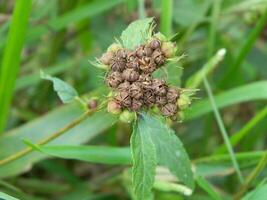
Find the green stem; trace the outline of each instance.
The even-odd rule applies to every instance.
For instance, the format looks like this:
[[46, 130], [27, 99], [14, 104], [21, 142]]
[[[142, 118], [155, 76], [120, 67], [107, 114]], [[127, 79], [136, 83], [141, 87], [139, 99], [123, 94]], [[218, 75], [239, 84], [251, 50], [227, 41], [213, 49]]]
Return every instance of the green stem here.
[[161, 9], [160, 24], [160, 30], [164, 35], [168, 37], [171, 36], [172, 30], [172, 14], [173, 4], [173, 0], [161, 0]]
[[243, 183], [238, 191], [239, 192], [235, 195], [234, 199], [238, 200], [239, 198], [240, 200], [243, 195], [248, 189], [251, 184], [257, 177], [262, 171], [265, 167], [267, 164], [267, 153], [265, 153], [262, 157], [258, 164], [254, 169], [249, 175], [246, 179], [244, 183]]
[[[86, 119], [89, 116], [97, 110], [89, 110], [86, 112], [78, 118], [73, 121], [64, 127], [59, 130], [55, 132], [50, 136], [38, 142], [37, 145], [42, 145], [46, 144], [62, 135], [68, 131], [69, 130], [76, 126]], [[29, 147], [14, 154], [2, 160], [0, 160], [0, 166], [3, 165], [7, 164], [24, 156], [33, 151], [33, 148]]]
[[227, 133], [221, 117], [216, 105], [216, 103], [209, 84], [208, 81], [204, 75], [204, 84], [209, 97], [210, 102], [212, 106], [216, 120], [218, 124], [219, 128], [224, 140], [226, 146], [232, 161], [234, 167], [240, 181], [242, 183], [244, 182], [239, 166], [237, 161], [232, 147]]
[[143, 0], [138, 0], [138, 9], [139, 19], [143, 19], [146, 18], [145, 5], [145, 1]]
[[3, 57], [0, 69], [0, 111], [1, 109], [0, 116], [0, 133], [2, 133], [5, 128], [7, 120], [9, 115], [8, 114], [13, 94], [16, 79], [19, 69], [21, 53], [23, 46], [25, 38], [25, 34], [27, 29], [28, 19], [30, 14], [32, 2], [31, 0], [16, 0], [15, 6], [12, 17], [12, 20]]

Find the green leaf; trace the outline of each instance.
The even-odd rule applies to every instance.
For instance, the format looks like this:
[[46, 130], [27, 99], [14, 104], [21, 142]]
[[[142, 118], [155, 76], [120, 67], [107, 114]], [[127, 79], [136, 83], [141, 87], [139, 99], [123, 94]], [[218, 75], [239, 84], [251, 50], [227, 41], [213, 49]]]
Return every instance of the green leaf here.
[[136, 195], [137, 199], [143, 200], [151, 199], [152, 195], [151, 190], [153, 186], [154, 182], [156, 166], [156, 152], [155, 147], [151, 138], [150, 130], [146, 123], [142, 119], [139, 120], [137, 125], [135, 125], [131, 138], [131, 149], [133, 160], [132, 177], [133, 175], [133, 188]]
[[[267, 81], [259, 81], [257, 82], [256, 82], [241, 86], [222, 93], [215, 96], [215, 98], [216, 104], [218, 108], [223, 108], [232, 105], [244, 102], [255, 100], [266, 100], [267, 98]], [[191, 108], [185, 111], [185, 120], [188, 120], [196, 118], [208, 113], [212, 111], [212, 108], [208, 99], [204, 99], [204, 100], [194, 102]]]
[[116, 164], [116, 165], [120, 164], [124, 165], [132, 163], [131, 162], [130, 149], [127, 147], [122, 148], [117, 147], [97, 146], [87, 146], [75, 145], [77, 146], [69, 145], [62, 145], [42, 146], [31, 144], [30, 145], [28, 141], [27, 144], [31, 146], [33, 145], [38, 150], [51, 156], [53, 156], [66, 159], [72, 159], [89, 162], [103, 164]]
[[208, 193], [210, 197], [214, 200], [221, 200], [221, 198], [217, 192], [215, 191], [214, 190], [212, 186], [206, 179], [201, 176], [198, 176], [196, 179], [197, 182], [200, 187]]
[[244, 200], [265, 200], [267, 195], [267, 184], [265, 184], [263, 185], [258, 187], [249, 193], [243, 198], [241, 199]]
[[7, 200], [20, 200], [9, 195], [2, 192], [0, 192], [0, 199]]
[[[33, 121], [12, 130], [0, 137], [0, 159], [3, 159], [28, 147], [22, 142], [22, 139], [27, 139], [37, 144], [41, 140], [50, 136], [54, 132], [65, 126], [85, 112], [77, 103], [62, 106], [47, 114], [38, 118]], [[94, 137], [113, 125], [118, 120], [115, 116], [102, 111], [100, 111], [89, 117], [74, 128], [70, 130], [60, 137], [50, 143], [54, 145], [72, 145], [81, 144], [90, 141]], [[10, 177], [30, 170], [33, 164], [47, 157], [47, 156], [38, 152], [33, 152], [19, 159], [5, 165], [0, 166], [0, 178]], [[92, 93], [92, 96], [103, 94], [105, 90], [99, 90]]]
[[144, 127], [149, 130], [150, 136], [156, 148], [158, 164], [165, 167], [169, 169], [171, 173], [177, 177], [178, 181], [184, 184], [192, 190], [194, 189], [194, 184], [193, 173], [191, 168], [191, 164], [188, 156], [179, 138], [175, 135], [174, 131], [169, 128], [168, 126], [163, 123], [159, 117], [157, 117], [143, 113], [142, 118], [139, 123], [142, 122]]
[[67, 83], [63, 81], [58, 78], [50, 76], [51, 75], [46, 74], [42, 71], [41, 70], [40, 75], [42, 79], [50, 80], [53, 84], [53, 88], [57, 93], [59, 97], [63, 103], [69, 103], [73, 101], [74, 99], [78, 97], [78, 94], [76, 90], [71, 86]]
[[25, 37], [25, 33], [27, 29], [28, 19], [30, 15], [31, 8], [32, 2], [31, 0], [26, 1], [22, 0], [15, 1], [15, 6], [14, 11], [12, 15], [11, 23], [9, 31], [7, 40], [1, 38], [1, 41], [6, 42], [5, 50], [3, 55], [1, 55], [2, 59], [0, 70], [0, 106], [1, 104], [0, 111], [1, 109], [0, 116], [0, 133], [2, 133], [5, 128], [8, 117], [9, 108], [11, 103], [16, 80], [18, 71], [19, 71], [21, 52], [23, 48]]
[[122, 42], [124, 47], [128, 49], [132, 49], [138, 46], [143, 43], [150, 37], [151, 37], [151, 27], [153, 22], [153, 18], [145, 18], [147, 19], [142, 19], [132, 22], [122, 33], [120, 39], [121, 37]]

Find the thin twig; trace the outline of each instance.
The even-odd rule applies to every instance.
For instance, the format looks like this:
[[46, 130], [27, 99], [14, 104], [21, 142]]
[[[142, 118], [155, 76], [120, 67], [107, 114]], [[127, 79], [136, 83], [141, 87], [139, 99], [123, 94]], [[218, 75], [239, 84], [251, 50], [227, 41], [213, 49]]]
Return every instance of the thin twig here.
[[262, 157], [258, 164], [245, 180], [244, 185], [243, 183], [238, 191], [240, 191], [235, 195], [234, 199], [237, 200], [241, 199], [241, 198], [243, 195], [248, 189], [251, 184], [257, 177], [262, 171], [267, 164], [267, 153], [265, 153]]
[[[46, 144], [62, 135], [63, 134], [74, 127], [79, 124], [89, 116], [97, 110], [89, 110], [87, 111], [79, 117], [64, 127], [55, 132], [50, 136], [41, 140], [41, 141], [36, 144], [38, 145], [42, 145]], [[24, 156], [33, 151], [33, 148], [29, 147], [16, 153], [2, 160], [0, 160], [0, 166], [7, 164]]]

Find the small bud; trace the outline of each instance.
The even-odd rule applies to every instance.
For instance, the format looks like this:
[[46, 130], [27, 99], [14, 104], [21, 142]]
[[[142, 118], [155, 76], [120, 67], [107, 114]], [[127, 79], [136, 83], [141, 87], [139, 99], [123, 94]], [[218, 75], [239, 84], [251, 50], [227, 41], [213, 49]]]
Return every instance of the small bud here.
[[167, 104], [161, 107], [161, 111], [164, 116], [169, 117], [175, 115], [177, 112], [177, 105], [175, 104], [167, 103]]
[[105, 65], [110, 65], [112, 61], [113, 57], [114, 56], [112, 52], [108, 52], [104, 53], [100, 59], [99, 59], [101, 63], [103, 63]]
[[133, 112], [127, 111], [129, 110], [124, 110], [120, 115], [120, 121], [127, 123], [131, 123], [135, 118], [135, 113]]
[[97, 107], [97, 100], [95, 99], [90, 100], [87, 104], [87, 107], [90, 109], [96, 109]]
[[121, 113], [121, 106], [118, 101], [114, 100], [110, 100], [108, 103], [107, 107], [107, 111], [110, 113], [114, 114], [118, 114]]
[[177, 104], [180, 109], [183, 110], [187, 108], [191, 105], [191, 100], [189, 96], [185, 94], [181, 94], [178, 100], [177, 99]]
[[114, 43], [112, 44], [108, 47], [107, 52], [111, 52], [115, 53], [120, 49], [122, 49], [122, 46], [120, 44]]
[[145, 56], [144, 46], [142, 45], [136, 49], [136, 56], [140, 58], [143, 58], [141, 57]]
[[176, 44], [172, 42], [163, 42], [161, 48], [162, 52], [166, 58], [169, 58], [174, 57], [177, 50]]
[[156, 39], [154, 39], [149, 43], [149, 47], [154, 50], [160, 48], [161, 44], [160, 40]]
[[117, 59], [113, 59], [111, 63], [111, 69], [114, 71], [122, 72], [125, 68], [126, 66], [126, 62], [122, 60]]
[[122, 76], [125, 80], [132, 82], [136, 81], [136, 79], [137, 81], [139, 77], [139, 73], [133, 69], [130, 69], [128, 68], [124, 70]]

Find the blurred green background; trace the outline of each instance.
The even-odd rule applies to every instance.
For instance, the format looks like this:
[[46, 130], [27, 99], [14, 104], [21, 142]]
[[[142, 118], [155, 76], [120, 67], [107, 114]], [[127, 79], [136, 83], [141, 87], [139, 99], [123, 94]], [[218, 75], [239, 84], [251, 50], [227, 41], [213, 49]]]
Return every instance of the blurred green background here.
[[[47, 73], [59, 77], [75, 87], [80, 94], [103, 97], [103, 80], [104, 72], [92, 66], [89, 61], [101, 56], [108, 46], [116, 40], [131, 21], [146, 17], [154, 17], [157, 24], [156, 30], [160, 31], [169, 37], [175, 36], [179, 53], [186, 55], [175, 68], [169, 69], [168, 81], [177, 86], [185, 87], [187, 80], [199, 70], [220, 49], [224, 47], [227, 51], [225, 58], [217, 68], [208, 74], [208, 78], [217, 102], [226, 129], [232, 139], [232, 144], [236, 152], [247, 152], [244, 156], [237, 157], [244, 174], [248, 174], [255, 166], [266, 148], [267, 118], [267, 80], [267, 4], [267, 0], [49, 0], [0, 0], [0, 160], [25, 148], [22, 138], [37, 142], [67, 124], [82, 113], [82, 109], [75, 103], [62, 106], [50, 84], [40, 79], [39, 73], [41, 69]], [[97, 165], [73, 161], [55, 159], [43, 160], [44, 154], [32, 153], [7, 165], [0, 166], [0, 190], [24, 199], [85, 199], [132, 199], [126, 167]], [[205, 89], [202, 85], [192, 106], [185, 114], [184, 123], [174, 123], [173, 127], [183, 143], [200, 174], [208, 178], [221, 195], [230, 199], [237, 189], [238, 180], [229, 160], [212, 159], [202, 163], [200, 158], [226, 152], [221, 135], [206, 95]], [[94, 115], [80, 125], [54, 141], [55, 144], [104, 144], [112, 146], [128, 146], [131, 129], [130, 125], [116, 122], [115, 117], [103, 112]], [[213, 199], [199, 186], [192, 197], [184, 197], [176, 192], [166, 192], [155, 188], [155, 199]], [[260, 176], [253, 183], [252, 187], [261, 182], [266, 175], [267, 171], [263, 170]]]

